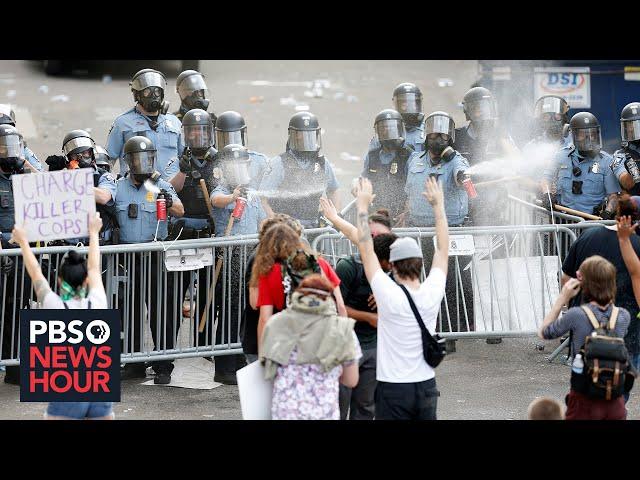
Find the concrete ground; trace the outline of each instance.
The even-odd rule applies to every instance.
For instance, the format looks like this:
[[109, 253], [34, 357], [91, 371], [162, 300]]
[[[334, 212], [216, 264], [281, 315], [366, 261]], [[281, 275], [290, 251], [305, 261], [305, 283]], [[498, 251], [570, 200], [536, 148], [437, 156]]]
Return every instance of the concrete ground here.
[[[497, 345], [487, 345], [484, 340], [458, 340], [456, 352], [449, 355], [437, 369], [437, 383], [441, 394], [438, 405], [438, 418], [446, 420], [522, 420], [527, 418], [527, 408], [530, 402], [539, 396], [548, 396], [559, 401], [564, 405], [564, 397], [568, 390], [570, 368], [558, 362], [550, 363], [546, 360], [547, 355], [558, 345], [558, 341], [545, 342], [545, 352], [538, 351], [536, 346], [539, 342], [535, 338], [517, 339], [510, 338]], [[113, 405], [117, 419], [224, 420], [241, 420], [240, 404], [237, 387], [224, 385], [208, 390], [200, 390], [140, 385], [140, 381], [128, 380], [122, 382], [122, 402]], [[0, 419], [41, 419], [46, 403], [19, 403], [19, 387], [0, 383]], [[640, 419], [640, 401], [636, 390], [627, 405], [629, 419]]]

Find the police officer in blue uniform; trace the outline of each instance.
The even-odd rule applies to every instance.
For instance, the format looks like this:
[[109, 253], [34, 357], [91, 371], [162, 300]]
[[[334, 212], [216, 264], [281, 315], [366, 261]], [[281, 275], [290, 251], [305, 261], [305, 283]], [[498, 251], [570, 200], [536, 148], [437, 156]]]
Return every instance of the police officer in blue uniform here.
[[[435, 223], [435, 215], [433, 209], [422, 194], [427, 177], [435, 177], [443, 189], [445, 214], [450, 227], [464, 226], [467, 219], [469, 198], [463, 182], [470, 178], [466, 172], [469, 168], [469, 163], [459, 152], [453, 149], [455, 138], [455, 124], [453, 119], [447, 112], [437, 111], [427, 116], [425, 123], [425, 151], [412, 153], [409, 162], [406, 189], [408, 200], [408, 227], [433, 227]], [[460, 316], [460, 324], [454, 324], [455, 312], [463, 312], [463, 304], [456, 285], [457, 277], [461, 277], [465, 299], [469, 330], [474, 330], [473, 315], [473, 293], [470, 269], [465, 271], [464, 267], [471, 261], [471, 256], [450, 256], [446, 288], [446, 298], [452, 319], [451, 324], [453, 331], [467, 331], [464, 313]], [[429, 271], [434, 250], [432, 237], [425, 237], [422, 241], [423, 257], [425, 261], [425, 271]], [[442, 331], [449, 331], [449, 324], [445, 320]]]
[[299, 112], [292, 116], [289, 123], [287, 144], [285, 152], [271, 159], [270, 168], [265, 174], [260, 187], [262, 192], [263, 206], [268, 217], [275, 213], [285, 213], [298, 220], [306, 228], [319, 227], [319, 199], [324, 193], [339, 210], [338, 183], [332, 167], [321, 151], [321, 130], [316, 116], [309, 112]]
[[[14, 257], [0, 257], [0, 298], [5, 294], [6, 301], [0, 308], [1, 319], [3, 332], [1, 359], [16, 358], [19, 343], [18, 334], [18, 313], [21, 308], [28, 308], [31, 286], [29, 275], [21, 275], [23, 268], [21, 256]], [[15, 210], [11, 176], [15, 174], [21, 174], [25, 172], [23, 153], [24, 147], [21, 136], [15, 127], [3, 123], [0, 127], [0, 241], [3, 249], [18, 248], [9, 242], [15, 221]], [[5, 383], [20, 385], [19, 366], [6, 366]]]
[[[26, 143], [23, 138], [23, 158], [28, 162], [24, 166], [32, 171], [43, 171], [43, 167], [36, 155], [28, 148]], [[9, 104], [0, 104], [0, 124], [4, 124], [16, 127], [15, 117], [15, 113]]]
[[[176, 90], [181, 100], [180, 108], [174, 114], [181, 122], [187, 112], [193, 109], [199, 109], [207, 111], [210, 104], [209, 91], [205, 82], [204, 75], [197, 71], [193, 70], [185, 70], [177, 77], [176, 84]], [[216, 120], [216, 115], [212, 112], [208, 112], [213, 126], [215, 126]]]
[[570, 134], [568, 112], [570, 108], [569, 104], [561, 97], [553, 95], [546, 95], [539, 98], [534, 104], [534, 127], [536, 134], [522, 149], [523, 164], [519, 168], [519, 174], [527, 176], [533, 180], [539, 181], [546, 162], [552, 161], [558, 150], [573, 141]]
[[157, 149], [157, 160], [156, 169], [161, 175], [164, 180], [169, 180], [179, 171], [178, 160], [184, 149], [180, 121], [173, 114], [167, 113], [168, 104], [164, 99], [166, 88], [166, 79], [161, 72], [151, 69], [143, 69], [136, 73], [130, 83], [136, 105], [116, 118], [109, 132], [106, 145], [106, 149], [112, 159], [119, 159], [120, 171], [121, 176], [127, 171], [127, 164], [123, 160], [125, 141], [134, 136], [144, 136], [151, 140]]
[[[211, 196], [217, 236], [258, 234], [260, 222], [266, 217], [259, 198], [254, 193], [258, 187], [266, 165], [261, 157], [251, 157], [247, 148], [241, 145], [229, 144], [220, 150], [218, 156], [218, 164], [221, 171], [221, 177]], [[240, 283], [243, 273], [242, 256], [242, 246], [232, 247], [225, 276], [220, 278], [230, 278], [226, 304], [227, 313], [223, 320], [224, 329], [218, 326], [216, 344], [238, 343], [238, 314], [244, 305]], [[216, 357], [215, 381], [227, 384], [236, 384], [235, 371], [245, 364], [243, 355]], [[216, 310], [219, 311], [222, 305], [222, 286], [224, 282], [219, 280], [216, 286], [218, 290], [216, 294]], [[237, 207], [242, 210], [241, 215], [230, 223], [233, 211]], [[245, 205], [238, 205], [239, 201]], [[227, 229], [231, 224], [231, 230]]]
[[111, 172], [113, 162], [105, 148], [97, 144], [94, 150], [95, 163], [97, 167], [107, 172]]
[[631, 195], [635, 196], [640, 195], [640, 170], [638, 166], [640, 162], [640, 102], [633, 102], [628, 104], [622, 109], [620, 121], [621, 128], [622, 148], [614, 152], [613, 157], [612, 169], [616, 175], [621, 186]]
[[[117, 181], [116, 207], [120, 229], [120, 242], [124, 244], [151, 242], [157, 239], [164, 240], [167, 236], [167, 221], [158, 221], [156, 215], [158, 197], [162, 195], [165, 200], [168, 215], [180, 217], [184, 214], [184, 208], [171, 184], [161, 178], [155, 170], [157, 150], [151, 140], [142, 136], [133, 136], [124, 144], [123, 159], [128, 165], [128, 173]], [[137, 265], [131, 265], [133, 272], [129, 273], [130, 288], [127, 289], [131, 314], [129, 321], [129, 334], [133, 339], [129, 338], [124, 351], [141, 351], [142, 302], [146, 303], [153, 340], [157, 350], [174, 348], [175, 339], [174, 324], [179, 326], [180, 318], [177, 314], [178, 309], [174, 307], [174, 274], [170, 272], [165, 273], [162, 252], [151, 252], [148, 261], [146, 256], [137, 258]], [[153, 383], [162, 384], [170, 384], [173, 361], [156, 361], [151, 363], [156, 375]], [[145, 366], [141, 363], [129, 363], [125, 368], [124, 378], [145, 378]], [[155, 194], [151, 188], [147, 190], [144, 182], [151, 182], [161, 193]], [[156, 325], [159, 317], [162, 325]], [[150, 289], [150, 296], [145, 295]]]
[[[551, 194], [555, 193], [556, 198], [552, 195], [551, 201], [581, 212], [600, 215], [604, 218], [613, 218], [615, 209], [616, 193], [620, 192], [621, 188], [616, 177], [620, 172], [613, 172], [611, 168], [613, 160], [609, 154], [601, 150], [602, 146], [601, 130], [597, 118], [589, 112], [579, 112], [572, 117], [570, 123], [574, 144], [569, 144], [560, 150], [556, 156], [552, 165], [544, 171], [543, 192], [549, 185]], [[624, 165], [620, 164], [617, 169], [624, 169]], [[556, 192], [550, 184], [556, 184]]]
[[375, 117], [374, 128], [379, 147], [367, 152], [364, 158], [364, 166], [361, 176], [369, 179], [372, 183], [375, 195], [373, 203], [374, 209], [389, 209], [392, 219], [396, 219], [403, 211], [406, 200], [404, 193], [404, 187], [406, 182], [408, 159], [414, 151], [412, 147], [405, 142], [406, 135], [402, 116], [396, 111], [392, 109], [384, 109]]
[[[419, 88], [414, 83], [400, 83], [394, 90], [392, 99], [395, 111], [400, 113], [404, 122], [405, 138], [406, 145], [411, 146], [414, 151], [421, 152], [424, 146], [425, 137], [424, 128], [424, 123], [425, 117], [423, 110], [422, 101], [423, 97]], [[374, 135], [369, 145], [369, 151], [381, 147], [378, 138]]]

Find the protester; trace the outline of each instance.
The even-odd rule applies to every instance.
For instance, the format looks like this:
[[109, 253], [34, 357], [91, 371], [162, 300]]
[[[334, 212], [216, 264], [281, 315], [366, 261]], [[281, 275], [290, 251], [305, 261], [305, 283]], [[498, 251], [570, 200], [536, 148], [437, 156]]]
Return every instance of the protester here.
[[[596, 380], [586, 376], [588, 372], [586, 366], [578, 364], [585, 361], [582, 351], [587, 337], [595, 331], [593, 321], [597, 321], [601, 327], [606, 326], [616, 337], [624, 337], [629, 326], [630, 316], [626, 309], [615, 307], [614, 302], [616, 294], [616, 266], [597, 254], [582, 261], [578, 273], [578, 279], [572, 278], [565, 283], [555, 303], [544, 319], [539, 331], [540, 338], [545, 339], [559, 338], [566, 333], [571, 332], [572, 351], [576, 354], [571, 376], [571, 388], [566, 398], [567, 407], [566, 420], [626, 420], [626, 412], [624, 395], [614, 396], [610, 399], [602, 399], [594, 397], [588, 388], [588, 383]], [[561, 309], [577, 294], [581, 288], [583, 293], [583, 307], [572, 307], [558, 319]], [[584, 308], [585, 304], [595, 318], [591, 320], [590, 316]]]
[[353, 388], [358, 382], [358, 361], [362, 355], [356, 336], [353, 330], [354, 320], [338, 316], [332, 293], [334, 286], [329, 280], [318, 274], [305, 277], [293, 294], [291, 303], [285, 310], [274, 315], [264, 328], [260, 358], [265, 366], [265, 379], [274, 381], [272, 401], [272, 420], [339, 420], [338, 388], [340, 383]]
[[264, 326], [271, 316], [285, 308], [287, 293], [284, 286], [291, 286], [292, 276], [282, 270], [293, 269], [299, 276], [310, 272], [321, 273], [328, 278], [334, 286], [333, 290], [339, 314], [346, 317], [346, 311], [339, 287], [340, 281], [332, 267], [316, 253], [311, 251], [301, 240], [297, 233], [286, 224], [278, 224], [271, 227], [264, 235], [264, 239], [259, 245], [252, 270], [250, 286], [258, 289], [258, 297], [255, 305], [260, 311], [257, 334], [259, 347]]
[[557, 401], [548, 397], [540, 397], [542, 398], [537, 398], [529, 405], [528, 412], [528, 420], [564, 420], [563, 410], [561, 404]]
[[[102, 221], [98, 212], [89, 221], [89, 249], [88, 260], [83, 259], [76, 251], [69, 251], [60, 266], [58, 280], [61, 295], [55, 294], [42, 273], [40, 266], [28, 243], [25, 228], [16, 225], [13, 230], [13, 240], [20, 246], [26, 269], [32, 281], [37, 298], [43, 309], [107, 309], [108, 305], [105, 291], [102, 281], [100, 265], [99, 234], [102, 227]], [[54, 420], [75, 419], [110, 420], [114, 418], [111, 402], [50, 402], [45, 415], [47, 419]]]
[[377, 381], [375, 419], [436, 419], [437, 397], [439, 393], [436, 386], [434, 369], [425, 361], [421, 330], [409, 300], [413, 301], [427, 329], [434, 334], [439, 309], [445, 290], [448, 260], [448, 238], [447, 223], [443, 203], [443, 193], [435, 179], [429, 178], [426, 182], [425, 196], [435, 211], [437, 244], [438, 248], [433, 258], [431, 270], [426, 280], [421, 284], [420, 274], [423, 267], [422, 252], [416, 241], [411, 238], [399, 238], [390, 246], [390, 260], [395, 282], [384, 273], [375, 254], [369, 226], [367, 210], [372, 198], [372, 188], [369, 180], [361, 179], [357, 189], [358, 234], [358, 246], [366, 275], [376, 300], [378, 310], [377, 367]]
[[[250, 287], [250, 282], [252, 270], [257, 250], [257, 246], [248, 255], [244, 274], [245, 286], [245, 291], [244, 296], [245, 302], [240, 327], [240, 336], [244, 353], [248, 364], [258, 360], [258, 349], [257, 332], [259, 317], [259, 312], [257, 307], [258, 291], [258, 287]], [[265, 219], [260, 224], [258, 241], [261, 242], [264, 238], [265, 234], [272, 226], [282, 223], [288, 225], [295, 231], [299, 237], [302, 233], [302, 225], [294, 219], [288, 215], [277, 213], [273, 217]]]
[[[623, 259], [616, 231], [618, 226], [599, 226], [586, 229], [571, 246], [562, 266], [562, 285], [572, 278], [577, 278], [577, 272], [585, 259], [594, 255], [601, 255], [615, 266], [617, 290], [615, 296], [615, 304], [625, 309], [630, 313], [631, 318], [635, 319], [640, 311], [637, 300], [634, 296], [631, 278]], [[635, 369], [640, 368], [640, 322], [635, 320], [630, 323], [625, 339], [628, 351], [634, 362]], [[618, 200], [616, 217], [618, 220], [622, 217], [630, 215], [635, 218], [640, 218], [639, 198], [624, 194]], [[640, 255], [640, 237], [633, 235], [630, 240], [636, 255]], [[570, 352], [571, 356], [578, 352]]]

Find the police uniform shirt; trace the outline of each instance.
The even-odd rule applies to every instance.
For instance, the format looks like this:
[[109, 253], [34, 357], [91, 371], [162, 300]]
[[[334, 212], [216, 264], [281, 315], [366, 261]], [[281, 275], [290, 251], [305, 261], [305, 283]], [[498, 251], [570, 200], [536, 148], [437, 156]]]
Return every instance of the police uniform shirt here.
[[25, 159], [37, 170], [41, 172], [43, 171], [43, 167], [41, 163], [35, 154], [29, 148], [25, 146], [23, 150]]
[[[156, 216], [156, 204], [157, 194], [147, 191], [143, 185], [137, 186], [133, 184], [129, 175], [116, 180], [115, 206], [120, 227], [120, 243], [137, 243], [153, 241], [158, 223]], [[172, 185], [163, 179], [159, 179], [156, 186], [167, 191], [171, 196], [174, 204], [180, 202], [176, 192]], [[164, 239], [167, 235], [167, 221], [160, 221], [158, 229], [158, 239]], [[137, 218], [129, 218], [129, 209], [131, 204], [137, 205]], [[169, 213], [167, 207], [167, 218]]]
[[[591, 214], [596, 206], [600, 205], [609, 194], [621, 191], [620, 185], [616, 177], [624, 166], [618, 166], [615, 174], [611, 168], [614, 159], [608, 153], [601, 151], [595, 158], [586, 158], [579, 155], [573, 144], [569, 144], [561, 149], [555, 157], [552, 165], [544, 171], [543, 178], [550, 183], [556, 181], [558, 198], [558, 203], [572, 209]], [[580, 175], [576, 176], [572, 170], [576, 167], [580, 169]]]
[[[426, 116], [419, 125], [414, 127], [408, 127], [404, 123], [405, 131], [405, 142], [407, 145], [411, 145], [416, 152], [420, 152], [424, 151], [425, 133], [425, 124]], [[369, 151], [379, 148], [381, 145], [376, 135], [374, 135], [369, 144]]]
[[[385, 149], [381, 149], [379, 153], [380, 163], [383, 165], [390, 165], [397, 156], [398, 151], [386, 151]], [[369, 155], [370, 151], [365, 154], [364, 161], [363, 169], [361, 175], [362, 177], [369, 178], [369, 170], [370, 162]], [[408, 161], [405, 165], [405, 171], [408, 165]]]
[[427, 178], [432, 175], [436, 175], [437, 179], [443, 190], [445, 212], [449, 225], [461, 225], [468, 213], [468, 195], [463, 186], [456, 183], [457, 172], [466, 171], [469, 167], [468, 161], [456, 151], [456, 155], [449, 161], [442, 160], [438, 165], [432, 165], [429, 152], [427, 151], [422, 153], [414, 152], [410, 157], [408, 163], [408, 172], [405, 190], [408, 198], [409, 210], [409, 224], [416, 226], [430, 226], [435, 225], [435, 215], [432, 207], [422, 194], [425, 190], [425, 183]]
[[[250, 151], [251, 162], [249, 168], [249, 173], [252, 179], [248, 186], [249, 192], [246, 205], [243, 214], [239, 219], [235, 219], [232, 229], [229, 235], [247, 235], [257, 233], [260, 222], [267, 217], [262, 205], [259, 197], [252, 194], [251, 190], [257, 190], [267, 166], [268, 158], [260, 153]], [[237, 202], [233, 201], [224, 208], [213, 207], [212, 214], [215, 222], [216, 236], [224, 236], [230, 216]], [[215, 196], [220, 194], [229, 195], [233, 193], [233, 189], [221, 178], [217, 185], [211, 193], [211, 199], [212, 203]]]
[[181, 122], [172, 114], [159, 114], [157, 121], [157, 127], [155, 132], [151, 127], [148, 119], [134, 107], [116, 118], [109, 132], [105, 147], [110, 157], [119, 159], [121, 176], [128, 171], [128, 167], [124, 161], [124, 145], [131, 137], [139, 135], [149, 138], [157, 150], [156, 170], [160, 172], [163, 180], [170, 180], [179, 170], [179, 164], [177, 160], [185, 149], [181, 131]]
[[[285, 174], [282, 159], [279, 155], [270, 160], [270, 169], [266, 171], [260, 186], [260, 190], [267, 191], [277, 191], [285, 178]], [[335, 191], [340, 187], [333, 169], [330, 163], [325, 156], [325, 188], [326, 192], [330, 193]], [[301, 160], [296, 157], [296, 161], [299, 167], [305, 170], [314, 168], [314, 162]]]
[[[621, 149], [615, 151], [612, 157], [613, 158], [611, 168], [615, 176], [621, 185], [620, 179], [623, 173], [631, 174], [627, 170], [625, 165], [626, 155], [626, 149]], [[636, 184], [630, 189], [632, 190], [627, 190], [630, 195], [638, 195], [640, 191], [640, 184]], [[638, 159], [635, 160], [638, 162]]]

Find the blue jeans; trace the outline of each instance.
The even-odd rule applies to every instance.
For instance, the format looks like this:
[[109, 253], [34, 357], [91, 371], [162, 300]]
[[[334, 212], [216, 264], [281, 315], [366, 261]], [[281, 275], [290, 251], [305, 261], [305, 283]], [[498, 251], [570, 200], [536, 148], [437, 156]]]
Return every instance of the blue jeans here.
[[50, 416], [54, 416], [65, 417], [69, 419], [77, 419], [79, 420], [87, 418], [89, 419], [94, 418], [105, 417], [112, 414], [112, 402], [51, 402], [48, 406], [46, 414]]

